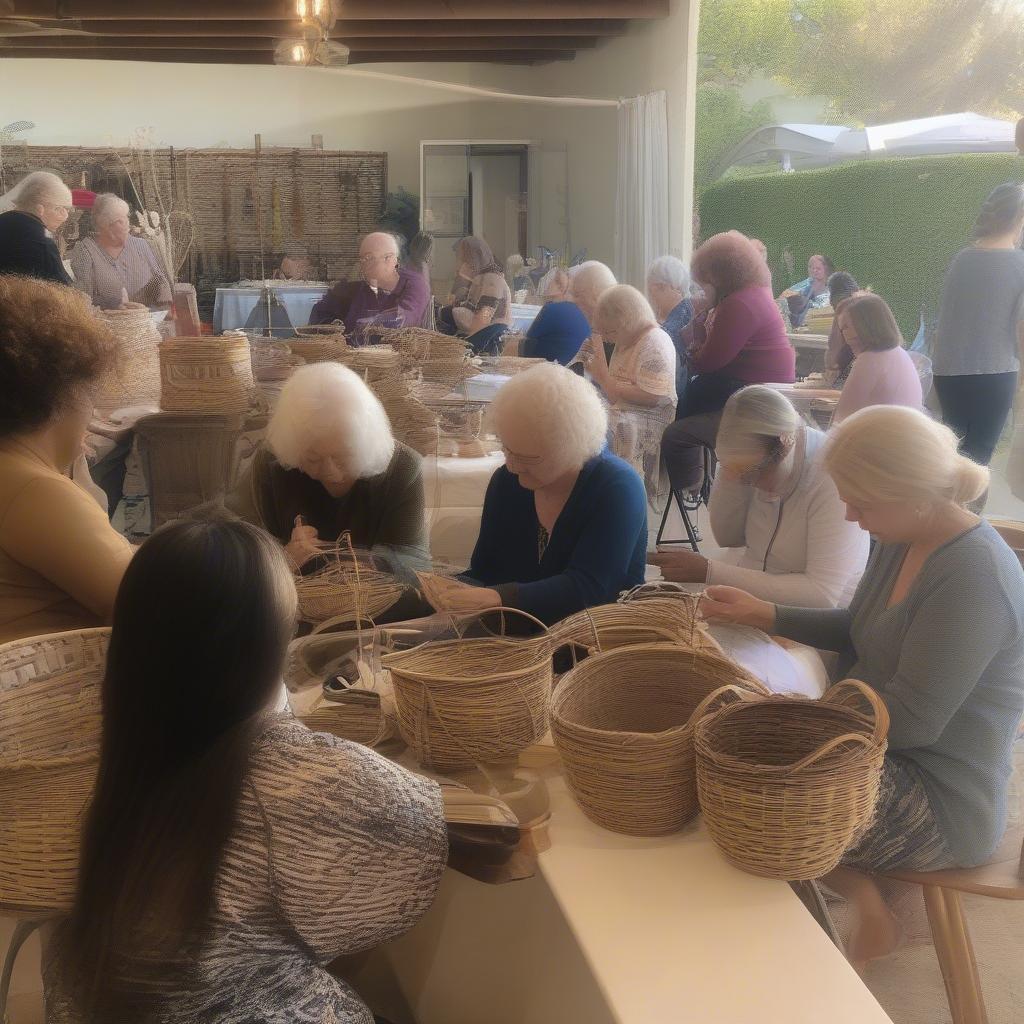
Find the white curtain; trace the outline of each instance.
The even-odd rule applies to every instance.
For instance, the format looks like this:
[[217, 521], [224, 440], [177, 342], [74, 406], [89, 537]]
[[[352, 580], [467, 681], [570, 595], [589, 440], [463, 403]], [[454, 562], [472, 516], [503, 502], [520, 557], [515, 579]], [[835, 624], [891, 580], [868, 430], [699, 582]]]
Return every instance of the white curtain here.
[[668, 140], [666, 92], [659, 91], [621, 101], [618, 107], [618, 170], [616, 204], [615, 261], [619, 281], [644, 289], [646, 268], [652, 259], [669, 253], [668, 167]]

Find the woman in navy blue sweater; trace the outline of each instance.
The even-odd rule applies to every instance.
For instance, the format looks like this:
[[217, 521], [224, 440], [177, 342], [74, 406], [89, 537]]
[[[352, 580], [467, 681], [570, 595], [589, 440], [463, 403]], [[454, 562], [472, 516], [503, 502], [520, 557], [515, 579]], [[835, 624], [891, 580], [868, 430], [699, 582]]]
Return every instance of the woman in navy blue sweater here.
[[549, 625], [584, 608], [614, 601], [620, 592], [643, 581], [647, 546], [647, 517], [644, 484], [631, 466], [606, 450], [607, 413], [594, 387], [560, 365], [548, 363], [519, 374], [501, 389], [492, 407], [493, 424], [505, 450], [506, 464], [494, 472], [485, 497], [480, 532], [470, 565], [461, 582], [449, 583], [442, 598], [446, 610], [469, 613], [501, 605], [526, 611]]

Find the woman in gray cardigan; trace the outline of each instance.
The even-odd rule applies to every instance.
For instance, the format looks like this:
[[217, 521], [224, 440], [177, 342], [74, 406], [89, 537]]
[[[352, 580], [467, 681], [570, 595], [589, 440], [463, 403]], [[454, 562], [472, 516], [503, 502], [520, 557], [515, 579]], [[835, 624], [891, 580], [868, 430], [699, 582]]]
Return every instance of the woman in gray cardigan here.
[[812, 609], [777, 606], [730, 587], [710, 587], [705, 608], [708, 617], [749, 624], [809, 645], [840, 652], [842, 675], [866, 681], [883, 697], [892, 720], [875, 823], [844, 856], [844, 865], [827, 877], [828, 884], [854, 903], [860, 915], [848, 952], [856, 963], [886, 954], [894, 945], [899, 931], [872, 880], [860, 871], [929, 870], [982, 864], [993, 854], [1004, 832], [1012, 747], [1024, 708], [1024, 568], [992, 527], [964, 508], [986, 489], [989, 471], [957, 453], [956, 435], [915, 409], [882, 406], [863, 409], [833, 430], [824, 462], [852, 518], [875, 537], [877, 545], [849, 609]]

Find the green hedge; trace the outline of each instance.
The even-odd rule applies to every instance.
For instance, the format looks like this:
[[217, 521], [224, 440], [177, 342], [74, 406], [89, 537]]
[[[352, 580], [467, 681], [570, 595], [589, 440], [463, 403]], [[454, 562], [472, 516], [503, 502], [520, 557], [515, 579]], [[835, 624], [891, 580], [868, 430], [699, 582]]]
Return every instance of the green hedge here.
[[[952, 255], [963, 246], [979, 207], [992, 188], [1004, 181], [1024, 178], [1024, 159], [1010, 154], [965, 154], [950, 156], [873, 160], [793, 173], [774, 173], [723, 181], [706, 190], [700, 200], [702, 237], [733, 228], [767, 243], [777, 293], [794, 281], [805, 278], [807, 257], [819, 251], [831, 256], [837, 269], [849, 270], [862, 285], [871, 287], [889, 301], [908, 341], [916, 334], [921, 304], [929, 321], [937, 317], [943, 275]], [[781, 256], [787, 247], [795, 259], [792, 281]]]

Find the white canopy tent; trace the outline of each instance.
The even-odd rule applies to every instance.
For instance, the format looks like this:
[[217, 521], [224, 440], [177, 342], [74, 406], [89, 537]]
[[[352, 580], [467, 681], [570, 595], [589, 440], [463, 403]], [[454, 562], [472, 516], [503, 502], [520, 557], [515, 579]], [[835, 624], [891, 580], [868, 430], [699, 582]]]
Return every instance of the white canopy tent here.
[[783, 124], [762, 127], [753, 132], [734, 148], [721, 165], [722, 174], [731, 167], [776, 162], [786, 171], [821, 166], [852, 160], [884, 157], [950, 154], [969, 152], [1015, 152], [1014, 123], [967, 112], [856, 129], [840, 126], [805, 124]]

